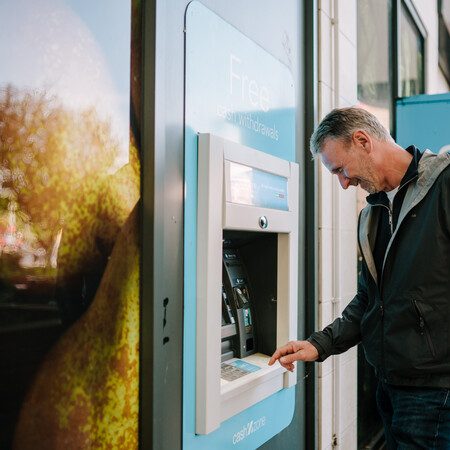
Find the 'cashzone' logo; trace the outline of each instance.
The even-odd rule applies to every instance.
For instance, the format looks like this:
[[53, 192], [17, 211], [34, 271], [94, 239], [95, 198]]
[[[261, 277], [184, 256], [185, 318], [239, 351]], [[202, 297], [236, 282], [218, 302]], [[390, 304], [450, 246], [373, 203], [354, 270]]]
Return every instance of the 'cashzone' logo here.
[[253, 433], [257, 431], [261, 428], [266, 425], [266, 417], [264, 416], [256, 420], [253, 420], [249, 422], [240, 430], [234, 434], [232, 439], [233, 445], [237, 444]]

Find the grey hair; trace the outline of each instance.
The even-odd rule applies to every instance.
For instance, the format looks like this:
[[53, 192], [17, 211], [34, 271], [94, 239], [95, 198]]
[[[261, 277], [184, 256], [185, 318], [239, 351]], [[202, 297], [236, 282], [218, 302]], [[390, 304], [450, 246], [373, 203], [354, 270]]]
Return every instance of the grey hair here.
[[348, 107], [344, 108], [337, 108], [328, 113], [315, 130], [310, 139], [310, 151], [315, 158], [321, 151], [326, 139], [330, 138], [341, 139], [349, 143], [353, 133], [358, 130], [362, 130], [379, 140], [384, 142], [393, 140], [389, 133], [374, 115], [364, 109], [355, 107]]

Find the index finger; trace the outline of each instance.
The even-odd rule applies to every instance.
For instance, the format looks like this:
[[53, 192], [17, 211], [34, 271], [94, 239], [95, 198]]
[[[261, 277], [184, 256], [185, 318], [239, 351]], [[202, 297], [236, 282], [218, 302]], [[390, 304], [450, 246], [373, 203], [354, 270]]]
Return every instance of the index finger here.
[[269, 365], [273, 365], [277, 359], [278, 360], [281, 357], [288, 354], [292, 353], [292, 345], [288, 344], [287, 344], [282, 347], [278, 348], [271, 357], [268, 363]]

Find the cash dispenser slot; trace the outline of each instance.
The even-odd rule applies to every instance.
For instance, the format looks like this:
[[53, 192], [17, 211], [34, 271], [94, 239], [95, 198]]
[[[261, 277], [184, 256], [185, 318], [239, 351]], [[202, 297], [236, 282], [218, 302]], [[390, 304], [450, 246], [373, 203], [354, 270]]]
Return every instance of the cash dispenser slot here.
[[264, 234], [224, 230], [223, 237], [222, 306], [222, 362], [232, 358], [243, 358], [259, 352], [268, 355], [272, 354], [276, 347], [276, 322], [277, 314], [276, 307], [277, 279], [276, 273], [277, 261], [277, 236], [269, 233]]
[[[256, 343], [253, 320], [254, 312], [253, 305], [250, 299], [248, 281], [248, 277], [245, 267], [237, 249], [225, 249], [224, 252], [223, 278], [224, 286], [227, 298], [231, 300], [231, 309], [235, 324], [236, 331], [236, 335], [231, 338], [235, 343], [235, 355], [240, 358], [255, 353]], [[232, 254], [232, 264], [229, 259]]]

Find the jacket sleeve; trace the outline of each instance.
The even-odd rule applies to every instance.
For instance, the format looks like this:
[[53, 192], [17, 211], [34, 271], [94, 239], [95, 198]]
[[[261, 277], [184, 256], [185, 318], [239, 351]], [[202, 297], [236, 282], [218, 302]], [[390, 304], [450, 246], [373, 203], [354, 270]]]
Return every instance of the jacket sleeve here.
[[307, 340], [316, 347], [319, 353], [319, 357], [318, 362], [322, 362], [331, 355], [338, 354], [344, 352], [361, 341], [360, 323], [366, 309], [368, 301], [366, 283], [368, 270], [364, 261], [358, 282], [358, 290], [356, 295], [343, 311], [342, 315], [321, 331], [313, 333]]
[[448, 239], [450, 239], [450, 164], [445, 170], [442, 177], [441, 200], [441, 209], [440, 213], [441, 217], [443, 217], [445, 225], [444, 231]]

